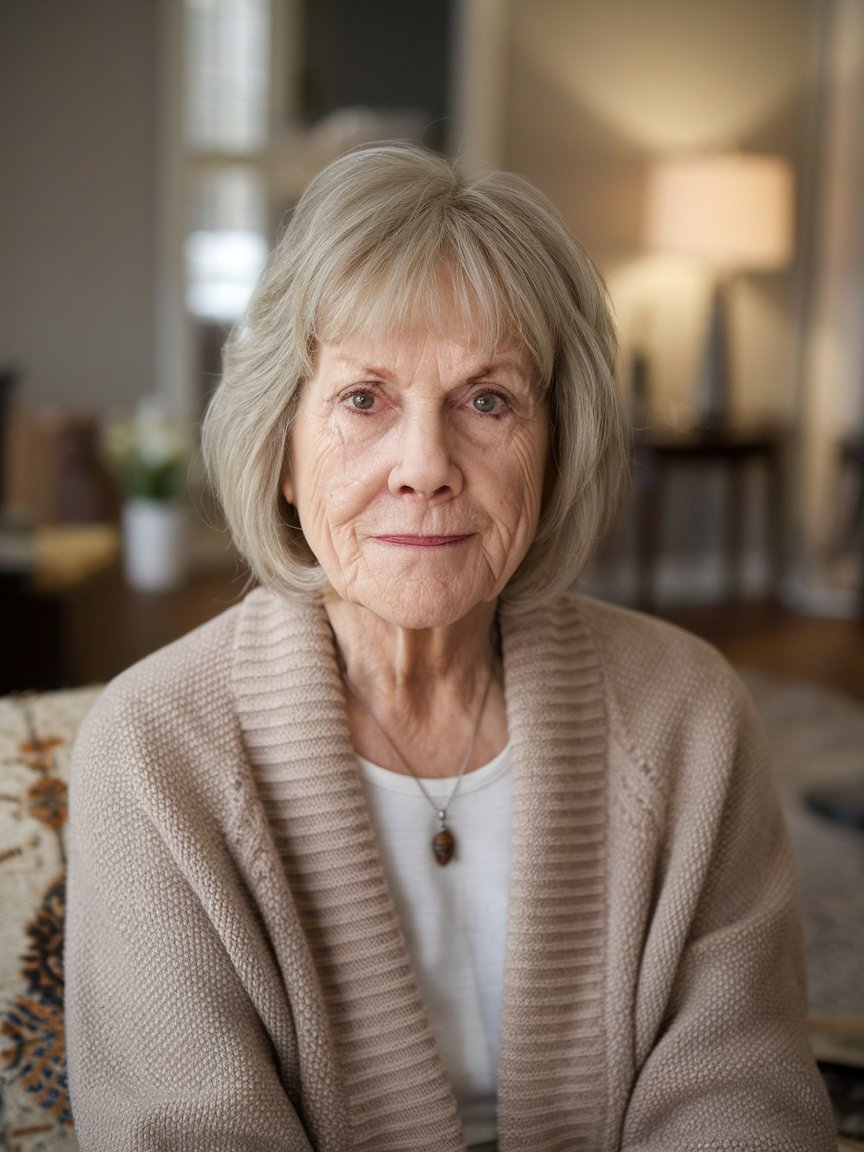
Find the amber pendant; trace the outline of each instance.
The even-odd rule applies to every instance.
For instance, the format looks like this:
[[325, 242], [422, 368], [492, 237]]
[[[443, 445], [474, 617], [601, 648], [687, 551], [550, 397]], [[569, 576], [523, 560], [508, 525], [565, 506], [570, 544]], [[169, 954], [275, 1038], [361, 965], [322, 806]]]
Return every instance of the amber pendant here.
[[447, 865], [453, 857], [455, 849], [455, 840], [451, 832], [442, 824], [439, 830], [432, 840], [432, 850], [437, 863], [442, 866]]

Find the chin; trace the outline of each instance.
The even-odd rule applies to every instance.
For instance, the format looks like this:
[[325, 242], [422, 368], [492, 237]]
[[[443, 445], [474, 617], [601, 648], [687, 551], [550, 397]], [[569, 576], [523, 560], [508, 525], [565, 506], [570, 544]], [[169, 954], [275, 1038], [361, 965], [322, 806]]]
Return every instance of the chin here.
[[444, 628], [457, 624], [467, 616], [471, 610], [465, 611], [446, 611], [426, 610], [418, 607], [377, 609], [370, 606], [369, 610], [394, 627], [410, 630], [423, 631]]
[[456, 598], [445, 593], [440, 596], [426, 594], [418, 596], [392, 595], [381, 597], [368, 596], [354, 601], [394, 627], [418, 631], [450, 627], [479, 611], [486, 610], [495, 603], [497, 596]]

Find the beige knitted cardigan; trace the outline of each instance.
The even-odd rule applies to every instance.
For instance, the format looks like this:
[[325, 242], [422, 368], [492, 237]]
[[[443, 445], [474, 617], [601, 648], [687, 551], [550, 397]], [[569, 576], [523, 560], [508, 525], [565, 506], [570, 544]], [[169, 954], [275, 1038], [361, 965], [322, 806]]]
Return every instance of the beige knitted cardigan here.
[[[464, 1147], [459, 1121], [386, 885], [353, 753], [329, 628], [320, 605], [298, 607], [260, 589], [220, 618], [124, 674], [104, 692], [81, 731], [73, 762], [67, 954], [68, 1054], [79, 1145], [89, 1150], [454, 1151]], [[500, 1150], [761, 1150], [826, 1152], [833, 1147], [829, 1114], [806, 1039], [792, 867], [766, 769], [761, 737], [742, 691], [724, 663], [707, 647], [665, 624], [573, 597], [529, 618], [502, 618], [505, 685], [513, 756], [513, 855], [498, 1093]]]

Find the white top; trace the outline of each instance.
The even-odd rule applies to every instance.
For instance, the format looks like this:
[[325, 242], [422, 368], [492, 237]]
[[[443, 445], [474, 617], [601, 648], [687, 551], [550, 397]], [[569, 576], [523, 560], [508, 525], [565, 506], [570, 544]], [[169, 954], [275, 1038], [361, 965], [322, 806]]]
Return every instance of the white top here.
[[[496, 1091], [511, 847], [512, 807], [511, 753], [509, 745], [491, 763], [464, 775], [447, 814], [447, 826], [457, 842], [454, 857], [445, 867], [435, 861], [430, 843], [438, 830], [438, 818], [413, 778], [383, 769], [358, 757], [369, 807], [394, 901], [441, 1055], [460, 1110], [466, 1142], [469, 1146], [497, 1139]], [[456, 780], [421, 779], [430, 797], [439, 805], [446, 803]]]

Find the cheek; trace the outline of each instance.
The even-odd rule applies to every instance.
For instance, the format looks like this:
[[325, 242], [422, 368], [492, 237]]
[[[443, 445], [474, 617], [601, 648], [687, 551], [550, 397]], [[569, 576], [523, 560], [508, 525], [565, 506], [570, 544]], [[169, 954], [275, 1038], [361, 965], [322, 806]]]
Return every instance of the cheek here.
[[533, 527], [537, 520], [542, 502], [546, 457], [543, 443], [528, 442], [514, 445], [511, 467], [509, 471], [508, 498], [507, 502], [512, 508], [514, 517], [522, 528], [527, 521]]
[[319, 519], [326, 503], [326, 496], [331, 487], [326, 473], [327, 456], [312, 452], [308, 454], [302, 450], [289, 450], [282, 476], [281, 491], [285, 499], [296, 508], [305, 532]]
[[370, 461], [360, 461], [339, 442], [330, 442], [322, 448], [296, 454], [283, 476], [282, 492], [286, 499], [296, 507], [304, 531], [313, 549], [327, 544], [328, 539], [341, 537], [370, 504], [376, 491], [377, 474]]

